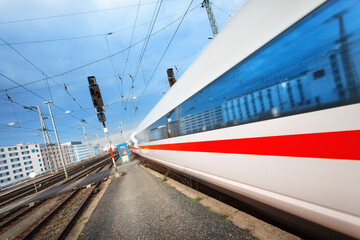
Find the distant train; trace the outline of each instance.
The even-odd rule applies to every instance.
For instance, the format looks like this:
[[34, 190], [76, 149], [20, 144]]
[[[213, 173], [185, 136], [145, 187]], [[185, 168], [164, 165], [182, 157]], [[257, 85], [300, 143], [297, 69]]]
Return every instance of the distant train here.
[[277, 209], [286, 218], [292, 216], [355, 238], [360, 238], [360, 39], [360, 0], [354, 0], [271, 0], [252, 0], [246, 2], [203, 52], [145, 118], [132, 137], [136, 153], [163, 165], [192, 176], [253, 205], [263, 204], [263, 209]]

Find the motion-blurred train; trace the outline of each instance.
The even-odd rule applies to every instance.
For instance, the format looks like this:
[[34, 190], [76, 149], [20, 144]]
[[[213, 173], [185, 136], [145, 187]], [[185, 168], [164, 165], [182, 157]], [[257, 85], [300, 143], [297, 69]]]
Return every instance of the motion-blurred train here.
[[360, 33], [360, 0], [354, 0], [265, 0], [248, 0], [141, 123], [132, 137], [135, 152], [144, 157], [205, 182], [218, 189], [293, 223], [301, 229], [309, 222], [334, 233], [329, 236], [335, 238], [349, 236], [360, 239]]

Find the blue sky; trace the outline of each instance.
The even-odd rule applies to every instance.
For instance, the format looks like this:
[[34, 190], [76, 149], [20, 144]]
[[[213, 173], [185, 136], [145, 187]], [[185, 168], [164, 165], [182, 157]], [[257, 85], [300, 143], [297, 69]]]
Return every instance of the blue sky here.
[[[206, 46], [209, 42], [208, 38], [212, 33], [205, 9], [200, 7], [202, 0], [194, 0], [178, 31], [161, 61], [162, 56], [191, 1], [162, 0], [142, 0], [139, 7], [139, 0], [117, 0], [64, 1], [42, 0], [33, 1], [19, 0], [0, 0], [0, 37], [11, 45], [7, 45], [0, 39], [0, 146], [29, 142], [42, 144], [43, 138], [40, 131], [35, 129], [40, 127], [38, 112], [25, 109], [22, 107], [40, 105], [44, 115], [48, 115], [48, 107], [42, 102], [51, 98], [56, 106], [52, 106], [61, 142], [83, 140], [82, 131], [78, 128], [84, 124], [90, 141], [96, 139], [95, 134], [102, 138], [103, 134], [102, 126], [98, 121], [91, 102], [87, 80], [87, 76], [95, 76], [102, 92], [104, 103], [110, 105], [106, 107], [107, 126], [111, 135], [115, 136], [119, 134], [119, 122], [123, 121], [124, 130], [128, 133], [137, 126], [168, 89], [166, 69], [175, 65], [178, 70], [174, 69], [177, 79], [181, 75]], [[225, 1], [213, 0], [213, 10], [220, 30], [244, 1], [240, 0]], [[156, 7], [161, 1], [161, 6], [140, 65], [140, 57], [149, 29], [150, 23]], [[47, 128], [53, 130], [51, 120], [45, 119]], [[55, 134], [50, 130], [51, 140], [55, 143]], [[71, 115], [65, 114], [63, 110], [70, 111]], [[26, 89], [20, 87], [14, 82], [23, 85]], [[104, 58], [105, 59], [92, 64], [86, 65]], [[6, 94], [14, 101], [9, 101]], [[160, 61], [157, 71], [154, 70]], [[129, 48], [131, 41], [134, 46]], [[79, 120], [85, 119], [85, 124]], [[117, 54], [110, 58], [110, 54]], [[133, 84], [130, 75], [134, 78]]]

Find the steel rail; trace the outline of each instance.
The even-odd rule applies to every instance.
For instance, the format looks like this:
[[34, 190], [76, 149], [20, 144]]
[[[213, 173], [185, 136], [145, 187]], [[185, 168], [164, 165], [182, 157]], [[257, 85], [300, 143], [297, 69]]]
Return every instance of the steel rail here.
[[[80, 190], [80, 188], [78, 188], [73, 192], [62, 202], [48, 215], [37, 225], [29, 232], [27, 234], [24, 238], [21, 239], [25, 240], [30, 239], [44, 227], [47, 222], [61, 210], [64, 205], [74, 197]], [[57, 239], [64, 239], [70, 231], [75, 221], [84, 209], [86, 205], [91, 198], [91, 197], [94, 193], [94, 191], [101, 181], [100, 179], [99, 181], [97, 181], [94, 188], [82, 203], [78, 210], [76, 212], [59, 235]], [[105, 166], [109, 164], [109, 168], [111, 168], [112, 164], [110, 160], [109, 162], [101, 166], [98, 166], [98, 170], [94, 173], [100, 172]]]
[[[57, 238], [57, 240], [61, 240], [66, 239], [67, 236], [70, 232], [76, 221], [84, 210], [86, 205], [87, 205], [91, 198], [94, 194], [95, 193], [95, 189], [97, 189], [101, 181], [100, 179], [96, 184], [94, 188], [91, 192], [83, 202], [77, 211], [62, 231]], [[112, 166], [112, 162], [109, 163], [111, 163], [108, 169], [110, 169]]]
[[[16, 201], [16, 200], [31, 194], [35, 193], [35, 191], [32, 184], [24, 188], [18, 189], [7, 194], [0, 196], [0, 208], [11, 203], [12, 202]], [[61, 180], [65, 178], [63, 173], [59, 173], [57, 174], [50, 177], [52, 178], [47, 178], [37, 183], [42, 185], [38, 188], [39, 191], [44, 189], [57, 183]], [[98, 162], [105, 162], [109, 156], [106, 156], [105, 159], [98, 158], [98, 159], [92, 161], [85, 164], [86, 168], [88, 168], [92, 166]], [[73, 171], [69, 171], [69, 174], [75, 175], [79, 172], [83, 170], [83, 169], [74, 168], [74, 170]], [[63, 183], [69, 182], [69, 180], [68, 180]]]

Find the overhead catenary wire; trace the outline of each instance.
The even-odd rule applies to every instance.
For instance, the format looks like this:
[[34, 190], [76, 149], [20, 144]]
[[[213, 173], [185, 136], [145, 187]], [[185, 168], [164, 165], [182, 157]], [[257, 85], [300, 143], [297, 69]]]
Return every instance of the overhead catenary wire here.
[[[181, 18], [180, 22], [175, 31], [171, 39], [158, 63], [151, 76], [149, 80], [145, 85], [145, 87], [142, 92], [137, 103], [134, 107], [135, 114], [134, 115], [134, 119], [136, 119], [136, 113], [138, 109], [139, 103], [145, 91], [152, 79], [160, 64], [171, 43], [173, 40], [178, 30], [186, 15], [194, 10], [200, 6], [202, 4], [199, 4], [193, 8], [191, 10], [190, 8], [192, 4], [193, 0], [192, 0], [189, 5], [187, 9]], [[125, 118], [125, 113], [123, 116], [123, 121], [122, 119], [123, 123]], [[133, 123], [135, 122], [133, 121], [132, 121]]]
[[[107, 11], [111, 11], [120, 9], [136, 7], [138, 5], [136, 4], [131, 4], [133, 5], [122, 6], [110, 8], [102, 9], [87, 11], [79, 12], [64, 14], [49, 16], [32, 18], [22, 19], [17, 20], [7, 21], [0, 22], [0, 24], [10, 24], [14, 23], [25, 22], [41, 20], [57, 18], [66, 17], [77, 15], [80, 15], [94, 13]], [[148, 4], [146, 5], [157, 3], [155, 2], [146, 2], [148, 3], [143, 3], [143, 5]], [[170, 0], [166, 0], [168, 1]]]
[[[234, 13], [235, 12], [246, 2], [246, 0], [242, 0], [244, 1], [241, 1], [239, 5], [229, 14], [226, 20], [223, 21], [226, 22]], [[142, 97], [142, 95], [146, 90], [147, 86], [148, 88], [149, 83], [151, 80], [155, 72], [155, 70], [151, 77], [149, 81], [146, 85], [141, 95], [140, 94], [140, 99], [138, 100], [137, 105], [135, 112], [135, 114], [136, 115], [136, 110], [138, 109], [138, 104], [139, 104]], [[196, 52], [196, 53], [195, 52], [191, 58], [196, 54], [199, 50], [201, 50], [208, 41], [207, 39]], [[135, 121], [136, 116], [135, 116], [134, 119], [132, 122], [136, 122]], [[170, 41], [169, 45], [171, 43]], [[185, 65], [187, 65], [186, 63]], [[175, 33], [176, 35], [176, 32]]]
[[19, 123], [17, 115], [13, 101], [11, 97], [6, 93], [6, 95], [8, 99], [11, 103], [13, 111], [15, 116], [16, 121], [17, 125]]
[[138, 71], [141, 65], [142, 61], [143, 58], [149, 41], [156, 22], [157, 20], [158, 15], [160, 11], [163, 0], [161, 0], [157, 9], [157, 11], [156, 12], [156, 7], [154, 13], [152, 17], [152, 24], [150, 24], [148, 31], [146, 40], [145, 41], [139, 57], [139, 59], [134, 76], [135, 80], [136, 79]]
[[[79, 84], [83, 83], [87, 83], [88, 81], [84, 79], [84, 80], [67, 83], [66, 86], [68, 87], [71, 85]], [[97, 80], [115, 78], [113, 77], [117, 77], [120, 75], [115, 76], [113, 75], [109, 75], [111, 76], [96, 77]], [[11, 92], [11, 95], [16, 95], [25, 93], [28, 91], [24, 91], [20, 90], [22, 91]], [[142, 69], [144, 76], [146, 72], [151, 72], [155, 69], [151, 68], [153, 69], [145, 69], [143, 71]], [[46, 90], [47, 88], [48, 87], [46, 87], [41, 88], [31, 89], [34, 91]], [[158, 70], [162, 69], [166, 69], [169, 67], [167, 66], [161, 66], [163, 67], [159, 67]], [[185, 64], [177, 64], [177, 66], [188, 66], [189, 64], [187, 63]], [[49, 87], [52, 88], [58, 87], [59, 86], [50, 85]], [[132, 72], [130, 72], [131, 75], [135, 74]], [[3, 90], [5, 91], [9, 90], [7, 89]], [[24, 86], [27, 84], [23, 84]]]
[[[116, 72], [113, 60], [113, 57], [110, 57], [111, 64], [114, 76], [119, 92], [122, 97], [122, 94], [123, 96], [122, 91], [120, 88], [119, 83], [117, 79], [117, 70]], [[106, 35], [105, 38], [108, 50], [109, 55], [111, 55], [111, 52], [109, 44], [107, 37]]]
[[[134, 34], [136, 27], [137, 20], [140, 7], [141, 1], [142, 0], [139, 0], [136, 14], [134, 23], [133, 30], [132, 32], [129, 46], [131, 46], [133, 41]], [[128, 62], [130, 53], [131, 52], [131, 48], [129, 48], [126, 59], [126, 61], [123, 72], [122, 76], [123, 75], [124, 77], [124, 73], [125, 74]], [[151, 25], [151, 22], [150, 23]]]
[[[129, 46], [133, 45], [132, 44], [135, 31], [135, 28], [137, 21], [139, 11], [141, 2], [141, 0], [139, 0], [138, 5], [137, 11], [136, 14], [134, 23], [134, 27], [132, 33]], [[128, 63], [129, 59], [130, 51], [131, 53], [131, 48], [129, 48], [126, 60], [126, 64], [125, 64], [123, 72], [123, 76], [124, 76]], [[134, 80], [129, 73], [130, 78], [131, 76], [132, 82], [132, 84], [131, 91], [133, 97]], [[123, 99], [123, 93], [122, 91], [121, 96]], [[125, 114], [125, 113], [126, 112], [122, 113]], [[157, 3], [158, 5], [158, 0]], [[151, 26], [151, 21], [150, 24]], [[156, 10], [156, 7], [155, 8]], [[126, 103], [125, 104], [126, 106]]]
[[[8, 42], [9, 45], [19, 45], [30, 44], [45, 43], [52, 42], [65, 41], [81, 39], [87, 38], [102, 37], [108, 34], [109, 32], [105, 33], [96, 34], [88, 35], [76, 36], [70, 37], [66, 37], [51, 39], [36, 40], [19, 42]], [[141, 23], [135, 26], [133, 26], [125, 28], [119, 30], [109, 31], [113, 34], [112, 35], [129, 30], [142, 26], [150, 24], [152, 22], [144, 22], [146, 23]], [[165, 17], [159, 18], [158, 21], [165, 20], [174, 17], [178, 15], [182, 16], [183, 13], [179, 13], [171, 15]], [[0, 43], [0, 46], [5, 46], [8, 45], [4, 43]]]
[[[8, 77], [1, 73], [0, 72], [0, 76], [1, 76], [5, 78], [19, 86], [23, 88], [34, 95], [45, 101], [49, 101], [38, 94], [29, 89], [24, 86], [20, 84], [14, 80]], [[53, 103], [52, 103], [54, 106], [63, 112], [65, 112], [66, 111], [57, 105]], [[84, 119], [81, 119], [71, 114], [69, 114], [69, 115], [78, 120], [82, 121]], [[98, 129], [98, 128], [89, 123], [87, 123], [88, 125]]]
[[[34, 111], [34, 110], [28, 107], [16, 102], [17, 101], [12, 100], [12, 104], [13, 103], [22, 108], [30, 111]], [[9, 99], [1, 98], [0, 99], [6, 101], [11, 101]]]
[[[138, 106], [140, 102], [142, 97], [148, 86], [152, 80], [154, 76], [156, 71], [160, 64], [162, 60], [170, 46], [184, 19], [187, 14], [188, 13], [191, 6], [193, 2], [193, 0], [191, 0], [191, 1], [179, 24], [176, 29], [169, 42], [158, 63], [149, 80], [145, 86], [140, 96], [140, 98], [137, 103], [136, 107], [138, 108]], [[135, 117], [133, 118], [136, 118], [136, 110], [135, 113]]]
[[[114, 53], [110, 55], [96, 60], [82, 65], [75, 68], [70, 69], [66, 71], [49, 77], [50, 78], [54, 78], [62, 76], [73, 72], [92, 65], [105, 60], [113, 56], [119, 55], [129, 49], [129, 47], [126, 48], [120, 51]], [[153, 36], [163, 31], [182, 18], [181, 17], [177, 18], [168, 24], [164, 27], [153, 33], [151, 36]], [[40, 79], [29, 82], [22, 84], [22, 86], [25, 86], [44, 81], [44, 78]], [[137, 46], [137, 45], [146, 40], [146, 37], [136, 42], [130, 46], [130, 48], [133, 47]], [[15, 87], [8, 88], [6, 89], [0, 90], [0, 92], [4, 92], [5, 90], [9, 90], [7, 91], [14, 89], [19, 88], [19, 86], [15, 86]]]
[[1, 73], [0, 74], [1, 76], [5, 78], [14, 83], [20, 87], [24, 88], [26, 90], [36, 96], [40, 98], [45, 101], [47, 101], [47, 99], [46, 99], [34, 92], [23, 85], [22, 85], [10, 78]]
[[[135, 78], [136, 78], [138, 70], [141, 65], [142, 61], [144, 55], [150, 38], [158, 16], [163, 0], [158, 0], [158, 1], [154, 9], [154, 12], [151, 19], [147, 34], [145, 35], [147, 36], [144, 43], [141, 51], [140, 54], [137, 66], [136, 65]], [[127, 100], [129, 99], [130, 95], [131, 94], [133, 98], [134, 78], [130, 76], [132, 80], [132, 82], [130, 90], [126, 99]], [[125, 117], [126, 112], [125, 111], [127, 108], [127, 103], [125, 103], [125, 105], [123, 115], [123, 122]]]
[[46, 75], [45, 78], [47, 80], [45, 80], [47, 88], [48, 98], [48, 99], [52, 101], [52, 97], [51, 92], [49, 85], [48, 78]]
[[[5, 43], [19, 55], [23, 58], [29, 63], [36, 69], [45, 76], [44, 78], [46, 82], [48, 90], [49, 98], [48, 100], [44, 99], [44, 98], [25, 87], [23, 85], [22, 87], [27, 90], [46, 101], [50, 100], [52, 101], [51, 91], [50, 90], [48, 80], [48, 75], [44, 72], [27, 58], [16, 49], [12, 46], [7, 43], [1, 36], [0, 38], [4, 43]], [[78, 104], [81, 109], [84, 109], [67, 90], [66, 89], [66, 93], [70, 95], [74, 101]], [[2, 74], [0, 74], [4, 77], [20, 86], [21, 86], [20, 84]], [[59, 84], [50, 77], [51, 80], [56, 84], [62, 88], [60, 84]], [[64, 110], [60, 108], [52, 102], [53, 105], [60, 109], [64, 112]], [[101, 129], [99, 127], [95, 127], [99, 130]], [[84, 122], [82, 118], [80, 121]], [[91, 116], [88, 112], [84, 111]], [[69, 115], [72, 116], [74, 115]]]

